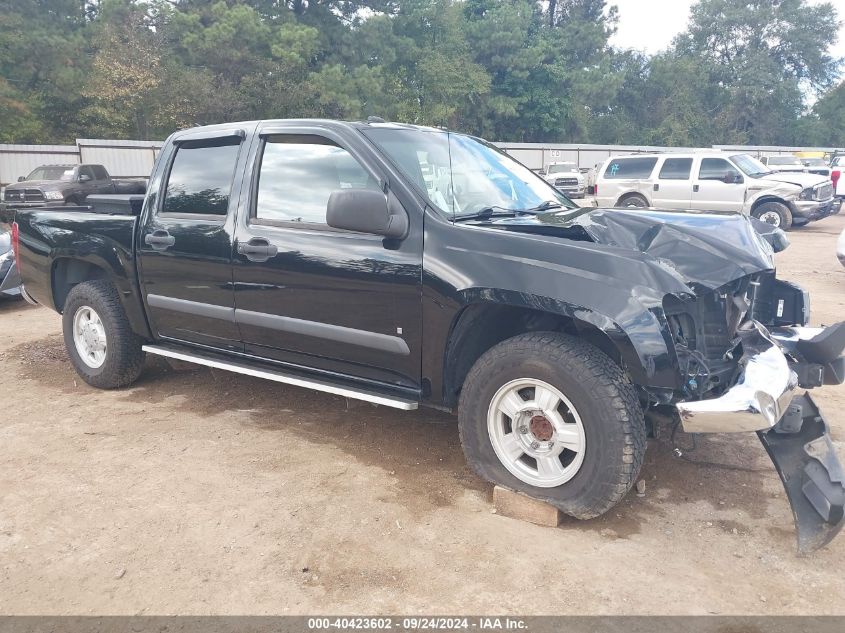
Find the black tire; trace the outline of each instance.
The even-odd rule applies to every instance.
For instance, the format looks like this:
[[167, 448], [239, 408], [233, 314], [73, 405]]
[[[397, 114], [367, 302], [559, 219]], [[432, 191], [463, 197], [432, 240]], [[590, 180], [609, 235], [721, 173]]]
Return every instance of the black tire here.
[[[643, 414], [635, 389], [619, 366], [597, 348], [575, 337], [553, 332], [522, 334], [498, 344], [485, 353], [472, 368], [463, 386], [459, 406], [459, 433], [466, 459], [479, 476], [491, 482], [548, 502], [567, 514], [579, 519], [589, 519], [602, 515], [619, 502], [636, 481], [646, 449], [646, 432]], [[577, 472], [569, 481], [553, 488], [540, 487], [524, 482], [509, 471], [498, 458], [492, 446], [487, 421], [488, 410], [495, 394], [503, 385], [522, 378], [532, 378], [553, 385], [571, 401], [582, 419], [586, 441], [584, 460]]]
[[[95, 280], [82, 283], [73, 287], [68, 295], [63, 311], [63, 331], [66, 348], [71, 361], [80, 377], [90, 385], [103, 389], [113, 389], [128, 386], [138, 378], [142, 371], [145, 357], [142, 347], [142, 340], [133, 332], [119, 299], [117, 292], [110, 282], [103, 280]], [[106, 340], [106, 349], [105, 360], [100, 367], [91, 367], [81, 357], [74, 342], [73, 330], [75, 314], [83, 307], [89, 307], [95, 311], [102, 322]]]
[[73, 196], [66, 198], [65, 203], [66, 205], [77, 206], [79, 206], [80, 202], [79, 201], [76, 197]]
[[789, 230], [793, 225], [793, 217], [791, 211], [788, 206], [779, 202], [772, 201], [765, 202], [754, 209], [752, 216], [763, 221], [769, 221], [762, 218], [765, 216], [771, 216], [771, 214], [776, 214], [778, 218], [777, 223], [773, 222], [768, 222], [774, 224], [783, 230]]
[[629, 208], [649, 208], [649, 203], [644, 196], [637, 194], [627, 194], [629, 195], [622, 196], [617, 203], [616, 207]]

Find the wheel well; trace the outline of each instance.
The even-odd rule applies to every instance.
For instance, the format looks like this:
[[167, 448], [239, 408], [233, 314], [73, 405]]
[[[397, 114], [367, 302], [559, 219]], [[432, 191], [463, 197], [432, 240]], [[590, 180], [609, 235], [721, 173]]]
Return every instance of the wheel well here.
[[527, 332], [548, 331], [567, 333], [577, 336], [596, 346], [621, 366], [621, 356], [618, 349], [606, 334], [590, 323], [557, 314], [531, 309], [489, 304], [474, 304], [464, 309], [456, 321], [447, 344], [444, 372], [444, 398], [446, 406], [455, 407], [465, 379], [471, 368], [484, 353], [502, 341]]
[[87, 281], [98, 279], [108, 279], [108, 274], [103, 268], [88, 262], [67, 258], [60, 258], [54, 264], [52, 278], [53, 299], [56, 310], [62, 313], [65, 302], [70, 291], [75, 285]]
[[621, 206], [624, 201], [629, 198], [635, 197], [639, 198], [643, 200], [649, 205], [649, 201], [643, 194], [636, 192], [629, 192], [620, 196], [617, 201], [615, 206]]
[[763, 204], [770, 202], [776, 202], [782, 204], [786, 204], [783, 199], [778, 197], [769, 195], [770, 196], [764, 196], [754, 202], [750, 210], [750, 213], [753, 213], [757, 208]]

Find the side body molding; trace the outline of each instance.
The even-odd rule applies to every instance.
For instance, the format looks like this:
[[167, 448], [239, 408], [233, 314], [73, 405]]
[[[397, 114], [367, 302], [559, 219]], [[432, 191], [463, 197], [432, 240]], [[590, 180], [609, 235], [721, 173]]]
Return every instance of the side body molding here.
[[333, 325], [326, 323], [306, 320], [197, 302], [150, 293], [147, 297], [147, 303], [152, 307], [261, 327], [305, 336], [309, 336], [368, 348], [405, 356], [411, 353], [406, 341], [397, 336]]

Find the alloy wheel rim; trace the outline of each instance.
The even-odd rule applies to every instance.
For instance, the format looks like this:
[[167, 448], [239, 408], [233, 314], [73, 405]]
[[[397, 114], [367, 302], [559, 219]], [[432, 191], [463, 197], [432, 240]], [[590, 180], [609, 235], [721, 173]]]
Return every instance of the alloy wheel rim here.
[[73, 340], [78, 355], [87, 366], [93, 369], [98, 369], [104, 364], [107, 352], [107, 340], [104, 326], [100, 317], [96, 311], [88, 306], [83, 306], [77, 309], [73, 319]]
[[560, 486], [573, 478], [582, 466], [586, 448], [585, 432], [580, 416], [570, 400], [559, 390], [546, 382], [535, 379], [524, 378], [511, 381], [501, 387], [492, 398], [487, 417], [489, 439], [493, 449], [503, 466], [518, 479], [533, 486], [548, 488]]

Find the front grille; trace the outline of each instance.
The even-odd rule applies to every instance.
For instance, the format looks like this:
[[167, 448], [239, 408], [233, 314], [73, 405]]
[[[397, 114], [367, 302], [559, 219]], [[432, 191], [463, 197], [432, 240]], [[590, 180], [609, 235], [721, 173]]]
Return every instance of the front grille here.
[[4, 200], [7, 202], [41, 202], [45, 201], [43, 192], [37, 189], [19, 189], [15, 190], [5, 190]]
[[554, 183], [556, 187], [577, 187], [578, 183], [578, 178], [556, 178]]
[[832, 184], [825, 184], [820, 186], [816, 189], [815, 200], [825, 200], [829, 198], [833, 195], [833, 191]]

